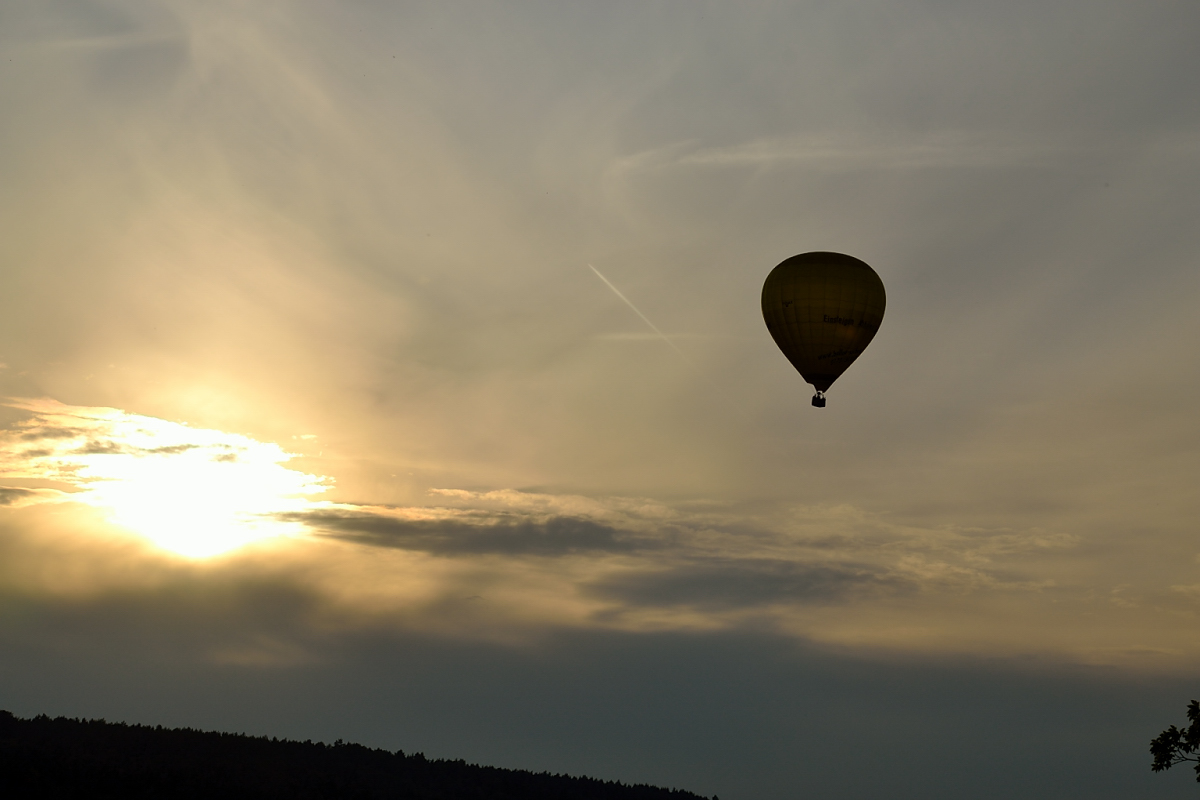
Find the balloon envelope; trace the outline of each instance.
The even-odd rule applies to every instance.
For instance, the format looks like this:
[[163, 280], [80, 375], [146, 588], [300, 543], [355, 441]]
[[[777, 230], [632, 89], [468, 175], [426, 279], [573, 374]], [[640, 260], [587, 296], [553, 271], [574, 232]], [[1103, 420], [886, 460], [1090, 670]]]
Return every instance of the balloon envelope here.
[[830, 252], [811, 252], [788, 258], [773, 269], [763, 285], [762, 308], [767, 327], [780, 349], [805, 380], [821, 392], [825, 392], [862, 352], [874, 337], [884, 317], [886, 295], [882, 281], [869, 265], [851, 256]]

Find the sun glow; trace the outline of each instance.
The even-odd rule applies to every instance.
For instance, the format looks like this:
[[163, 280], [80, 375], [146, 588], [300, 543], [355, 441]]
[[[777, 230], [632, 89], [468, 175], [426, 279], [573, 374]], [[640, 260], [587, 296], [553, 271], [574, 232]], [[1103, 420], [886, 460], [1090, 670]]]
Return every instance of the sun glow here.
[[282, 516], [323, 506], [308, 496], [324, 491], [330, 480], [283, 467], [292, 456], [277, 445], [215, 430], [195, 429], [184, 424], [128, 413], [117, 409], [73, 407], [45, 399], [10, 401], [5, 405], [31, 412], [32, 417], [0, 433], [0, 477], [52, 480], [70, 486], [58, 499], [85, 503], [107, 511], [112, 521], [142, 536], [161, 548], [193, 559], [214, 556], [262, 539], [302, 534], [302, 524], [284, 520]]

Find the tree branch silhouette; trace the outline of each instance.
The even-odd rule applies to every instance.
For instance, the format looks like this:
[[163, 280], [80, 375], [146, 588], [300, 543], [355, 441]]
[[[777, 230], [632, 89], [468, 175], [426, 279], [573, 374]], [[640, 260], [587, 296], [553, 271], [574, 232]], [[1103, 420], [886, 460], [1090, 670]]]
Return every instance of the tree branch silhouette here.
[[1200, 714], [1200, 702], [1194, 700], [1188, 705], [1187, 714], [1190, 725], [1185, 729], [1179, 729], [1172, 725], [1150, 742], [1150, 751], [1153, 757], [1151, 769], [1155, 772], [1164, 771], [1178, 764], [1189, 762], [1196, 762], [1197, 782], [1200, 782]]

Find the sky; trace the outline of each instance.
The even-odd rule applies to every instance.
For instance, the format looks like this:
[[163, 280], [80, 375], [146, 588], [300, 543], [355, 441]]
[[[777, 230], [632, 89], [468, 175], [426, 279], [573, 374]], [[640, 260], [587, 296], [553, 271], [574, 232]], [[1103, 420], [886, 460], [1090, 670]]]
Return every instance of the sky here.
[[[1200, 369], [1200, 91], [1200, 9], [1190, 0], [1019, 2], [423, 2], [0, 0], [0, 707], [10, 710], [358, 743], [502, 766], [673, 786], [728, 800], [799, 798], [1169, 798], [1196, 791], [1189, 770], [1152, 775], [1147, 743], [1200, 694]], [[874, 342], [814, 409], [809, 388], [772, 343], [758, 307], [763, 279], [785, 257], [819, 249], [848, 253], [871, 264], [887, 286], [887, 314]]]

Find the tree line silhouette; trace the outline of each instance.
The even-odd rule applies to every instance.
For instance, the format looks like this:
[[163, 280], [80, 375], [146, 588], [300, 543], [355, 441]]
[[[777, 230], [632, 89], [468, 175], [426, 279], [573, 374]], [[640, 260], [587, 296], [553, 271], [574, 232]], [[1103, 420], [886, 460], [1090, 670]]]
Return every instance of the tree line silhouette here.
[[333, 745], [181, 728], [173, 729], [40, 715], [29, 720], [0, 710], [0, 798], [117, 800], [220, 798], [224, 800], [368, 800], [400, 797], [406, 800], [706, 800], [690, 792], [587, 778], [472, 765], [462, 760], [427, 759], [423, 753], [388, 752], [338, 740]]

